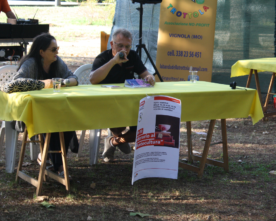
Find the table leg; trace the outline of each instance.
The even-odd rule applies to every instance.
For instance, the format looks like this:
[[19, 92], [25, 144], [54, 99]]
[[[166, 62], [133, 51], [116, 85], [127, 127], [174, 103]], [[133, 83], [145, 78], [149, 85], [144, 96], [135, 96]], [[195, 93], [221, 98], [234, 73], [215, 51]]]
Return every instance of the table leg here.
[[26, 127], [23, 135], [22, 144], [22, 145], [20, 153], [19, 161], [17, 169], [16, 180], [17, 183], [18, 181], [18, 179], [20, 171], [21, 171], [24, 157], [26, 144], [27, 136]]
[[229, 172], [229, 168], [228, 155], [227, 138], [226, 121], [226, 119], [221, 119], [221, 127], [223, 148], [223, 156], [224, 166], [224, 170], [227, 172]]
[[267, 95], [266, 98], [264, 105], [263, 110], [265, 114], [266, 117], [266, 112], [269, 99], [269, 98], [271, 94], [272, 89], [275, 78], [275, 73], [272, 73], [272, 75], [268, 89]]
[[43, 151], [41, 155], [42, 155], [41, 158], [41, 164], [39, 173], [37, 189], [36, 191], [36, 195], [39, 196], [41, 193], [43, 180], [44, 178], [44, 173], [46, 168], [46, 164], [48, 152], [49, 146], [50, 141], [51, 133], [47, 133], [46, 135], [46, 139], [45, 139]]
[[[206, 163], [224, 168], [224, 170], [228, 172], [229, 168], [228, 163], [228, 157], [227, 140], [226, 123], [226, 119], [221, 119], [221, 125], [222, 137], [223, 143], [222, 141], [223, 147], [223, 162], [207, 158], [208, 153], [215, 124], [216, 120], [211, 120], [209, 126], [207, 137], [204, 148], [202, 156], [193, 155], [192, 152], [192, 148], [189, 148], [191, 152], [188, 152], [188, 154], [191, 153], [193, 161], [200, 161], [200, 165], [199, 167], [185, 163], [179, 162], [179, 167], [198, 173], [198, 176], [201, 177], [203, 173], [204, 169]], [[189, 129], [190, 132], [191, 130], [190, 125], [187, 121], [187, 134]], [[192, 141], [188, 141], [188, 143], [190, 142]]]
[[65, 181], [65, 186], [67, 191], [69, 191], [70, 187], [69, 176], [67, 162], [66, 151], [64, 139], [64, 134], [63, 132], [59, 132], [60, 142], [61, 149], [61, 153], [63, 164], [64, 175]]
[[[57, 181], [62, 184], [65, 185], [67, 191], [69, 191], [70, 187], [67, 163], [66, 152], [63, 132], [59, 133], [61, 149], [60, 151], [49, 151], [49, 146], [51, 135], [51, 133], [47, 133], [43, 149], [42, 147], [43, 141], [41, 133], [39, 136], [39, 140], [27, 141], [27, 138], [28, 134], [26, 128], [23, 135], [22, 145], [17, 172], [16, 177], [16, 181], [18, 181], [18, 177], [19, 177], [36, 187], [38, 188], [36, 190], [36, 194], [38, 197], [41, 193], [43, 181], [44, 180], [46, 175]], [[22, 171], [21, 171], [24, 158], [25, 149], [27, 143], [32, 143], [30, 142], [35, 142], [40, 144], [41, 154], [41, 164], [39, 172], [39, 176], [38, 179], [36, 179], [26, 174]], [[46, 170], [46, 164], [47, 160], [48, 152], [55, 153], [61, 153], [63, 164], [64, 174], [64, 178], [61, 177], [49, 170]]]
[[262, 99], [260, 86], [258, 74], [257, 70], [255, 70], [251, 69], [248, 78], [246, 86], [248, 88], [250, 86], [250, 82], [252, 77], [252, 73], [254, 72], [255, 78], [256, 88], [259, 96], [260, 102], [262, 106], [264, 114], [265, 119], [266, 117], [276, 115], [276, 112], [266, 113], [269, 100], [269, 98], [271, 94], [272, 89], [275, 78], [276, 73], [273, 73], [272, 75], [268, 89], [268, 91], [266, 97], [265, 102], [263, 105]]
[[186, 122], [187, 132], [187, 138], [188, 154], [188, 162], [193, 163], [193, 158], [192, 143], [192, 139], [191, 126], [191, 122], [189, 121], [190, 122]]
[[259, 97], [262, 108], [263, 106], [263, 104], [262, 99], [260, 86], [258, 74], [257, 70], [254, 70], [255, 78], [256, 88], [258, 92]]
[[42, 155], [43, 149], [44, 140], [42, 139], [44, 139], [42, 135], [43, 134], [39, 134], [38, 136], [40, 141], [39, 145], [40, 149], [40, 152]]
[[205, 140], [205, 144], [202, 156], [200, 162], [199, 170], [198, 175], [200, 177], [202, 176], [206, 162], [207, 157], [211, 141], [214, 127], [215, 125], [216, 120], [211, 120], [209, 126], [209, 128], [206, 141]]
[[249, 88], [252, 76], [253, 72], [253, 69], [251, 69], [250, 72], [250, 74], [249, 74], [247, 82], [246, 87]]

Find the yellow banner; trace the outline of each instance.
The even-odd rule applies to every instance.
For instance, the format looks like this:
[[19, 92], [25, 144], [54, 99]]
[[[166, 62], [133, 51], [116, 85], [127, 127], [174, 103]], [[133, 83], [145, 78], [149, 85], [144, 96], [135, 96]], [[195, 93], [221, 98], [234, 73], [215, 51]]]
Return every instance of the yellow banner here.
[[[212, 73], [213, 52], [215, 27], [217, 3], [217, 0], [163, 0], [160, 7], [160, 20], [159, 27], [157, 51], [156, 66], [160, 74], [164, 81], [180, 81], [187, 80], [191, 65], [194, 70], [198, 71], [199, 80], [204, 81], [211, 81]], [[160, 80], [157, 77], [156, 80]]]

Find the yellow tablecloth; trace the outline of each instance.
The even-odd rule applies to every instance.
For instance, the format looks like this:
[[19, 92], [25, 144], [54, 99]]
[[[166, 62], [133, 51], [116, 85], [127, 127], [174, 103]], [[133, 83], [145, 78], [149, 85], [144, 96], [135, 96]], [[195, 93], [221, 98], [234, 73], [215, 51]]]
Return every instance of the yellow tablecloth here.
[[274, 57], [272, 58], [264, 58], [256, 59], [240, 60], [235, 63], [231, 68], [231, 77], [236, 77], [240, 76], [249, 75], [251, 69], [256, 70], [259, 72], [269, 71], [270, 72], [275, 72], [276, 74], [276, 58]]
[[120, 89], [114, 89], [104, 88], [99, 85], [83, 85], [79, 86], [62, 88], [60, 93], [53, 93], [53, 89], [45, 89], [38, 91], [32, 91], [8, 94], [0, 91], [0, 119], [8, 121], [17, 120], [25, 122], [30, 136], [41, 133], [93, 129], [98, 129], [111, 127], [132, 126], [137, 124], [139, 106], [139, 102], [143, 97], [153, 95], [166, 95], [181, 99], [182, 103], [182, 110], [181, 121], [193, 121], [215, 119], [240, 118], [252, 117], [254, 124], [263, 118], [263, 114], [257, 91], [253, 89], [239, 89], [233, 90], [227, 85], [213, 83], [200, 81], [196, 83], [191, 83], [186, 82], [159, 82], [152, 88], [126, 88], [121, 84], [116, 84], [124, 87]]

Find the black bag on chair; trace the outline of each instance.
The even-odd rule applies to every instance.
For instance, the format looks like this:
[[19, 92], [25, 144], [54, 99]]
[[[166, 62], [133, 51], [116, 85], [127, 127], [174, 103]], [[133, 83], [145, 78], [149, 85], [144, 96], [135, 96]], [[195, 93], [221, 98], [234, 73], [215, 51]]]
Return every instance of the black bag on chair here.
[[20, 132], [24, 132], [25, 128], [25, 123], [22, 121], [12, 121], [12, 128], [17, 131]]
[[75, 131], [71, 139], [69, 145], [69, 149], [70, 147], [71, 152], [76, 153], [78, 153], [79, 148], [79, 144], [78, 139]]

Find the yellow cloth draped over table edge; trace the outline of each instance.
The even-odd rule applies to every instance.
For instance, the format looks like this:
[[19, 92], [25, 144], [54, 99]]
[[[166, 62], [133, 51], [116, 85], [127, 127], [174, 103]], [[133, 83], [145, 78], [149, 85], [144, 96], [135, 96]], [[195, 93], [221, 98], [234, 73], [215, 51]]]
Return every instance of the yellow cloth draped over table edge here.
[[200, 81], [196, 83], [186, 82], [159, 82], [152, 88], [126, 88], [121, 84], [114, 84], [123, 87], [119, 89], [114, 89], [104, 88], [99, 85], [84, 85], [62, 88], [60, 93], [53, 93], [53, 89], [45, 89], [38, 91], [32, 91], [8, 94], [0, 91], [0, 119], [9, 121], [14, 120], [22, 121], [27, 125], [29, 136], [41, 133], [106, 128], [137, 125], [137, 121], [139, 108], [139, 103], [141, 99], [147, 96], [158, 95], [166, 95], [180, 99], [182, 103], [181, 121], [192, 121], [216, 119], [239, 118], [244, 118], [251, 116], [254, 124], [264, 117], [257, 91], [253, 89], [246, 89], [242, 88], [234, 90], [227, 85], [213, 83]]
[[276, 74], [276, 58], [258, 58], [260, 59], [255, 59], [241, 60], [237, 61], [231, 68], [231, 77], [236, 77], [240, 76], [249, 75], [251, 69], [256, 70], [259, 72], [269, 71], [270, 72], [275, 72]]

